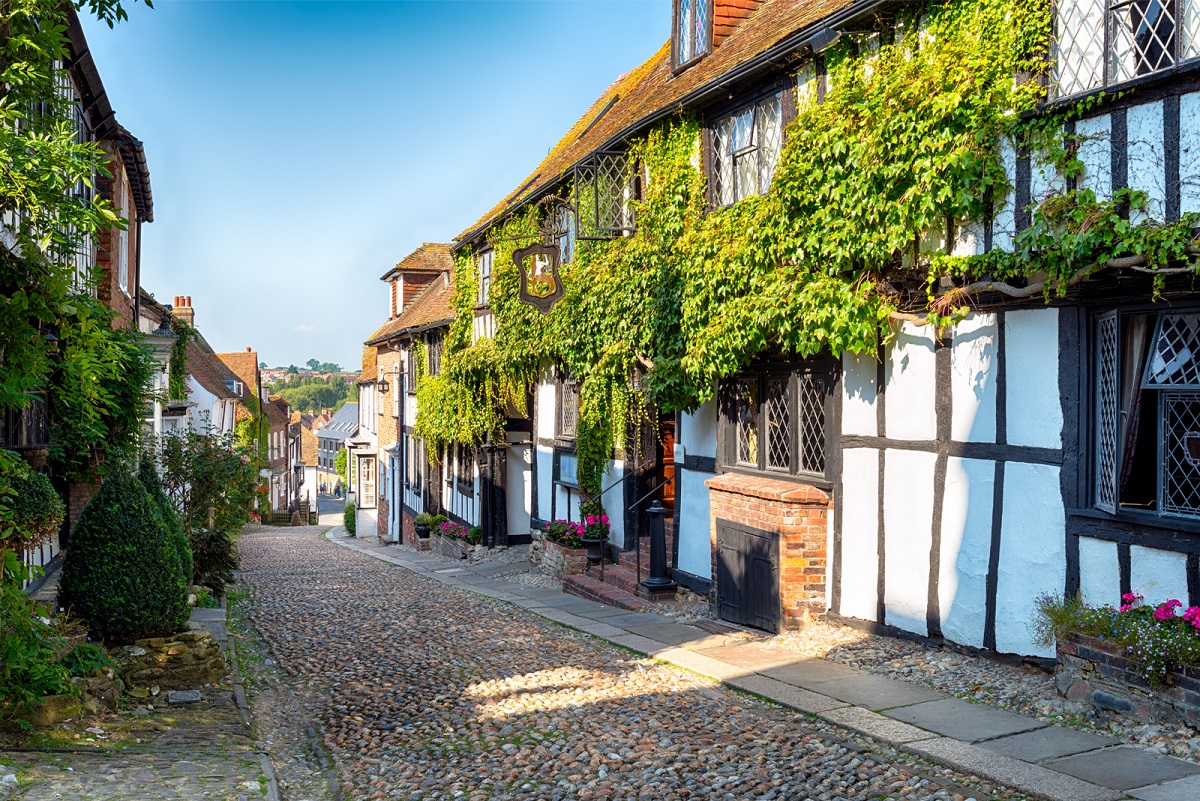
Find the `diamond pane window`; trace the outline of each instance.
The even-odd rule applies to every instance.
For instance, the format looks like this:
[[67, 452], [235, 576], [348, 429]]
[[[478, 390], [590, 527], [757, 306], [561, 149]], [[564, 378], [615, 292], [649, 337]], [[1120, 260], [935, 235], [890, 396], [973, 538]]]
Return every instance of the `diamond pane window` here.
[[1057, 96], [1067, 96], [1088, 91], [1104, 84], [1104, 36], [1105, 0], [1060, 0], [1056, 8], [1054, 33], [1051, 56], [1054, 63], [1053, 81], [1054, 91]]
[[759, 415], [759, 383], [757, 379], [745, 379], [738, 382], [737, 427], [737, 464], [758, 467], [759, 435], [758, 427]]
[[578, 391], [576, 382], [571, 378], [561, 383], [559, 393], [559, 417], [558, 436], [575, 438], [577, 430], [578, 406]]
[[1162, 392], [1161, 396], [1162, 442], [1162, 459], [1161, 508], [1164, 512], [1192, 516], [1200, 515], [1200, 392]]
[[799, 382], [800, 392], [800, 469], [805, 472], [823, 474], [825, 470], [825, 440], [824, 387], [820, 377], [811, 374], [801, 375]]
[[714, 201], [720, 206], [730, 205], [745, 197], [763, 193], [769, 189], [782, 144], [782, 92], [766, 97], [752, 105], [718, 119], [712, 127], [712, 179], [714, 187]]
[[631, 201], [637, 198], [637, 180], [627, 155], [621, 152], [596, 152], [575, 167], [574, 194], [578, 218], [571, 223], [572, 238], [584, 240], [610, 238], [633, 232], [635, 223]]
[[789, 390], [790, 379], [786, 376], [768, 378], [766, 400], [767, 442], [767, 468], [787, 470], [791, 468], [792, 437], [791, 424], [791, 394]]
[[1159, 316], [1155, 333], [1146, 365], [1143, 383], [1144, 388], [1200, 388], [1200, 314], [1164, 314]]
[[685, 65], [710, 51], [711, 43], [711, 0], [676, 0], [675, 7], [676, 32], [675, 37], [675, 67]]
[[479, 276], [478, 305], [485, 306], [489, 303], [494, 259], [494, 251], [488, 250], [480, 255], [478, 262]]
[[1098, 507], [1111, 512], [1115, 511], [1117, 503], [1118, 444], [1120, 439], [1120, 374], [1118, 356], [1119, 329], [1117, 314], [1111, 313], [1100, 318], [1097, 325], [1097, 352], [1096, 356], [1097, 402], [1096, 502]]
[[1168, 68], [1175, 63], [1176, 18], [1174, 0], [1126, 0], [1111, 5], [1109, 34], [1110, 40], [1111, 80], [1120, 82]]
[[762, 471], [774, 475], [824, 477], [825, 467], [827, 387], [831, 386], [826, 377], [834, 365], [808, 362], [798, 367], [775, 368], [743, 375], [728, 382], [724, 387], [720, 426], [725, 444], [721, 450], [722, 463], [740, 470]]

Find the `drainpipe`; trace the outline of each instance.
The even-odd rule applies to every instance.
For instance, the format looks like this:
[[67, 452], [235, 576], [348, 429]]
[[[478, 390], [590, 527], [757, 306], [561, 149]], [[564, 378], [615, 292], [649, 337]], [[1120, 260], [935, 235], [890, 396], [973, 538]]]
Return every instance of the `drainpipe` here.
[[133, 293], [134, 304], [133, 317], [131, 324], [134, 331], [139, 330], [141, 301], [140, 300], [141, 283], [142, 241], [142, 222], [139, 218], [135, 224], [135, 271]]

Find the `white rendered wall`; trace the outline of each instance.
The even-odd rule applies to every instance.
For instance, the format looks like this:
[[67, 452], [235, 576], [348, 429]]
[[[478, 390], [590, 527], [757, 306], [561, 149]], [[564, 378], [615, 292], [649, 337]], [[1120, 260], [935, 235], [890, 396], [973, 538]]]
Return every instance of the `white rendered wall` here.
[[962, 442], [994, 442], [996, 438], [996, 355], [998, 328], [996, 314], [973, 314], [955, 326], [951, 349], [952, 439]]
[[679, 522], [676, 534], [678, 545], [678, 566], [680, 570], [702, 578], [711, 578], [711, 555], [709, 490], [704, 483], [712, 474], [684, 468], [685, 459], [688, 455], [706, 458], [715, 458], [717, 445], [717, 401], [711, 398], [693, 413], [680, 414], [674, 455], [676, 468], [676, 505], [679, 515]]
[[932, 440], [936, 437], [935, 414], [935, 345], [934, 332], [930, 326], [919, 327], [903, 322], [887, 352], [885, 395], [886, 436], [891, 439], [912, 440]]
[[553, 481], [553, 451], [548, 447], [536, 444], [533, 457], [537, 460], [537, 512], [540, 519], [548, 521], [552, 519], [551, 498], [554, 486]]
[[1132, 591], [1144, 596], [1146, 604], [1158, 605], [1169, 599], [1180, 600], [1184, 607], [1188, 606], [1188, 592], [1186, 568], [1186, 555], [1133, 545], [1130, 549], [1130, 586]]
[[842, 505], [841, 566], [841, 594], [840, 611], [843, 616], [875, 621], [878, 601], [877, 589], [879, 565], [878, 550], [878, 467], [879, 451], [872, 449], [848, 449], [843, 452], [842, 498], [838, 500]]
[[680, 415], [679, 430], [676, 438], [677, 448], [676, 464], [682, 464], [683, 458], [679, 455], [679, 446], [683, 447], [683, 456], [689, 455], [710, 458], [715, 458], [717, 445], [717, 400], [711, 399], [702, 404], [694, 413], [684, 413]]
[[555, 421], [557, 407], [556, 386], [554, 382], [544, 375], [542, 381], [537, 385], [535, 433], [536, 438], [552, 438], [556, 436]]
[[1149, 204], [1145, 212], [1132, 212], [1130, 218], [1132, 222], [1138, 222], [1148, 214], [1152, 219], [1161, 220], [1165, 217], [1166, 188], [1163, 117], [1163, 106], [1161, 101], [1132, 106], [1127, 112], [1128, 172], [1128, 187], [1148, 192]]
[[1076, 156], [1084, 165], [1084, 171], [1077, 179], [1076, 184], [1078, 189], [1091, 189], [1099, 201], [1110, 199], [1112, 194], [1111, 145], [1111, 116], [1106, 114], [1076, 122], [1075, 131], [1080, 143]]
[[999, 652], [1054, 657], [1054, 649], [1034, 645], [1031, 627], [1035, 616], [1037, 598], [1043, 594], [1060, 595], [1065, 583], [1065, 516], [1059, 482], [1059, 468], [1055, 466], [1009, 463], [1005, 467], [1005, 482], [996, 610], [996, 647]]
[[1030, 160], [1030, 201], [1037, 205], [1053, 195], [1062, 195], [1066, 190], [1066, 182], [1053, 163], [1048, 161], [1042, 161], [1038, 154], [1033, 154]]
[[995, 463], [991, 461], [950, 457], [948, 461], [942, 515], [940, 565], [938, 595], [943, 636], [952, 641], [982, 648], [986, 613], [987, 581], [990, 556], [995, 472]]
[[710, 506], [708, 489], [704, 483], [709, 474], [681, 469], [677, 464], [676, 473], [678, 483], [676, 503], [679, 510], [678, 551], [678, 567], [685, 572], [704, 578], [711, 578]]
[[1180, 122], [1179, 165], [1181, 213], [1200, 212], [1200, 92], [1194, 92], [1180, 96]]
[[999, 153], [1006, 174], [1010, 179], [1010, 186], [1003, 203], [999, 204], [994, 216], [992, 225], [993, 235], [992, 239], [993, 247], [1005, 250], [1011, 250], [1016, 232], [1016, 207], [1015, 182], [1017, 159], [1011, 140], [1003, 138], [1000, 144]]
[[843, 358], [842, 432], [848, 435], [875, 436], [878, 428], [876, 406], [878, 374], [878, 360], [872, 356], [846, 353]]
[[1090, 606], [1120, 606], [1120, 573], [1116, 543], [1082, 537], [1079, 544], [1080, 552], [1080, 588], [1083, 601]]
[[885, 521], [885, 623], [919, 634], [927, 634], [926, 618], [932, 532], [933, 483], [936, 454], [893, 449], [887, 452], [885, 459], [884, 517]]
[[1061, 448], [1063, 422], [1058, 377], [1058, 310], [1051, 308], [1007, 312], [1005, 316], [1006, 404], [1007, 438], [1009, 444], [1049, 448]]

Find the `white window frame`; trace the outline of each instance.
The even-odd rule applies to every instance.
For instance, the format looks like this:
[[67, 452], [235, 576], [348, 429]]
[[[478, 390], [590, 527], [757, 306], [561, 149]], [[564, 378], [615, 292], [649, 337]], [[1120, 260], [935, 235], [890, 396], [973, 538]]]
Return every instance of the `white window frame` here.
[[488, 306], [490, 299], [490, 292], [492, 281], [492, 273], [494, 265], [494, 250], [489, 249], [479, 254], [477, 263], [479, 275], [479, 283], [477, 297], [477, 305], [481, 307]]
[[[713, 204], [718, 207], [728, 207], [749, 196], [764, 194], [769, 190], [782, 149], [784, 134], [784, 90], [780, 89], [716, 118], [711, 127], [711, 155], [710, 176], [713, 187]], [[755, 181], [753, 186], [744, 185], [738, 167], [748, 159], [753, 159], [752, 175]], [[747, 135], [744, 144], [737, 146], [743, 132]], [[750, 126], [739, 128], [739, 123]], [[749, 122], [744, 124], [748, 114]]]
[[712, 51], [714, 6], [714, 0], [673, 0], [675, 67], [680, 70]]

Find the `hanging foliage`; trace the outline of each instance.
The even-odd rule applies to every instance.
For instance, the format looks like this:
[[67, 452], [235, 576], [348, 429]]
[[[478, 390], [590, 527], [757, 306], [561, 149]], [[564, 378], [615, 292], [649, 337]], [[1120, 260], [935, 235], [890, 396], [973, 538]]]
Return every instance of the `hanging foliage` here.
[[[512, 251], [537, 239], [535, 210], [511, 219], [489, 234], [495, 248], [490, 307], [497, 320], [494, 340], [468, 345], [476, 280], [472, 258], [460, 253], [456, 271], [457, 315], [440, 377], [420, 382], [418, 433], [437, 443], [478, 440], [498, 427], [507, 395], [525, 387], [547, 366], [572, 373], [581, 386], [577, 473], [584, 491], [595, 494], [614, 451], [651, 403], [658, 411], [693, 410], [714, 394], [718, 380], [735, 373], [763, 353], [790, 358], [850, 352], [875, 354], [898, 318], [941, 325], [966, 314], [977, 296], [990, 292], [1020, 296], [1059, 293], [1101, 268], [1131, 265], [1162, 278], [1176, 271], [1193, 272], [1192, 214], [1170, 225], [1145, 218], [1134, 224], [1125, 212], [1145, 206], [1145, 195], [1125, 190], [1101, 203], [1087, 190], [1052, 195], [1032, 210], [1033, 225], [1018, 236], [1012, 252], [954, 256], [956, 241], [969, 242], [973, 221], [985, 219], [1011, 190], [1001, 154], [1015, 143], [1066, 175], [1078, 174], [1077, 141], [1063, 141], [1062, 124], [1077, 110], [1026, 120], [1045, 92], [1031, 76], [1046, 72], [1052, 5], [1046, 0], [965, 0], [951, 4], [929, 4], [905, 17], [878, 20], [878, 39], [846, 35], [825, 54], [829, 89], [819, 103], [813, 85], [796, 90], [797, 116], [789, 126], [769, 192], [722, 209], [708, 209], [698, 121], [685, 115], [666, 121], [630, 145], [629, 169], [644, 169], [643, 199], [635, 204], [637, 234], [604, 242], [579, 241], [573, 261], [561, 268], [567, 296], [546, 316], [519, 301]], [[948, 292], [941, 289], [945, 275], [964, 285]]]

